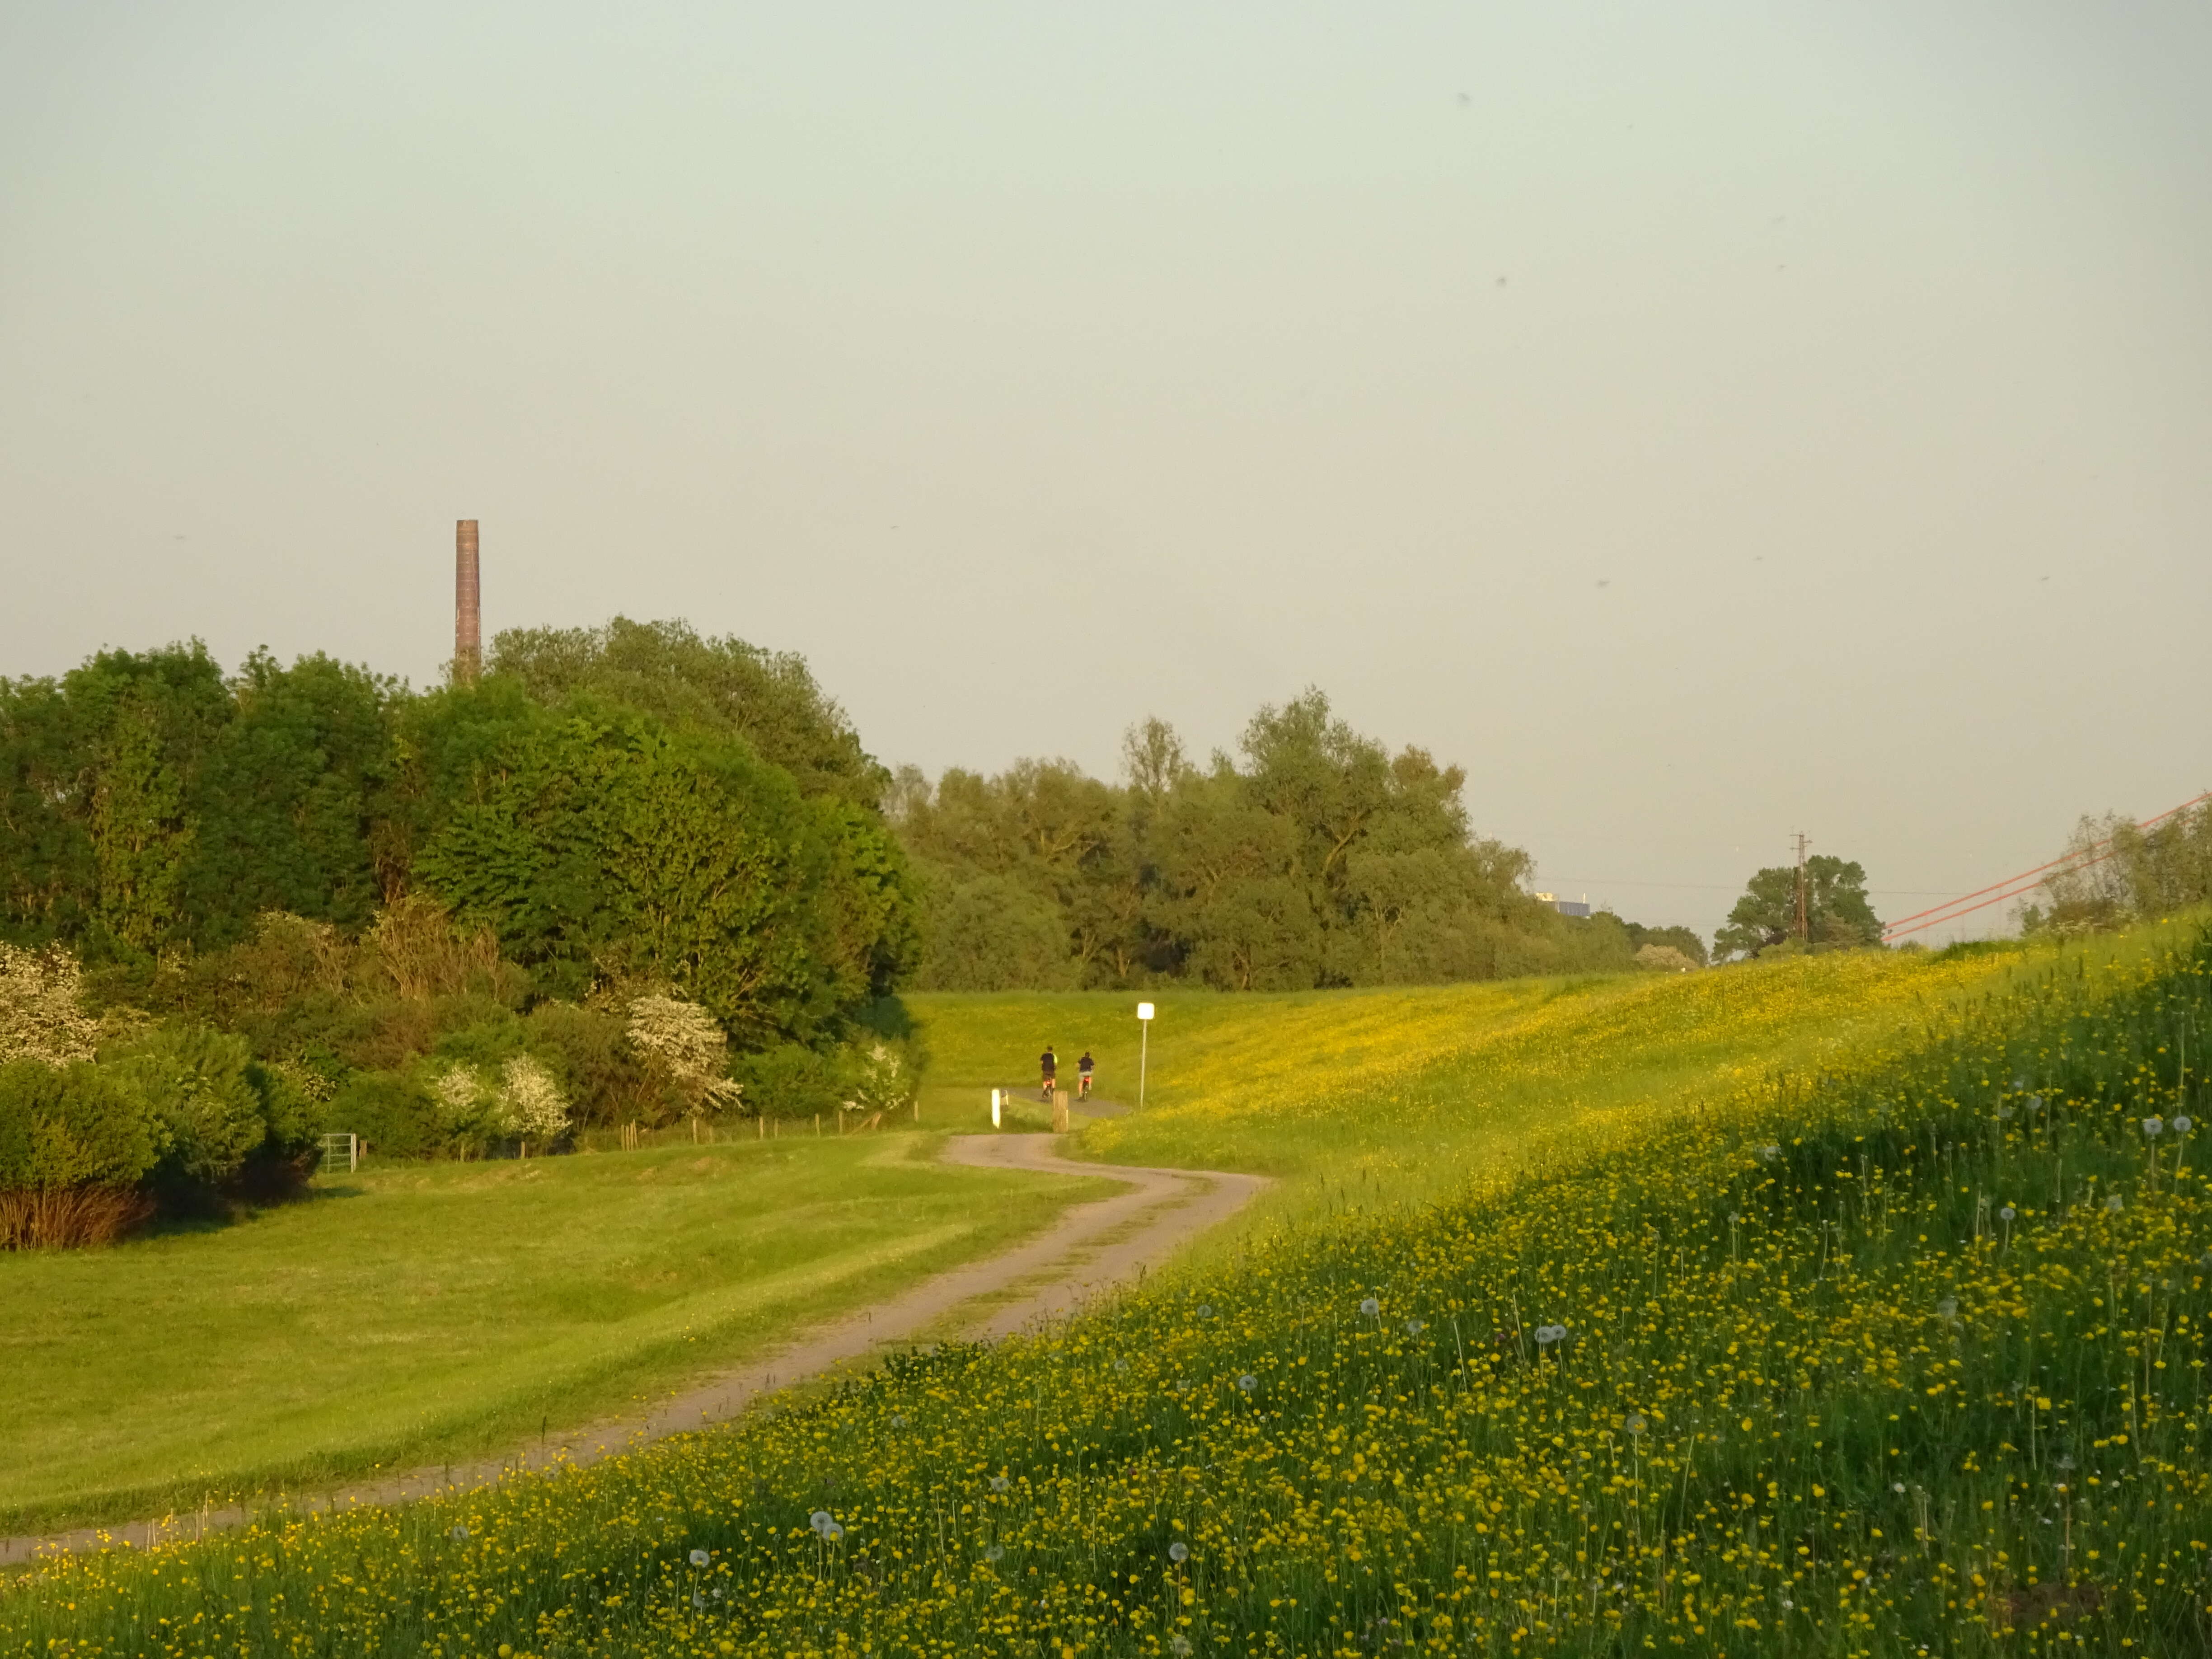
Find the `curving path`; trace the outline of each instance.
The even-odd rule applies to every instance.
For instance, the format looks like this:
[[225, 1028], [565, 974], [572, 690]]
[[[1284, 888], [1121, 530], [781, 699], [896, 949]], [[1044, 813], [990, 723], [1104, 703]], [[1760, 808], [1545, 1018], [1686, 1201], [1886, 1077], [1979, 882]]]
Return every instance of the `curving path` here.
[[[642, 1418], [599, 1423], [535, 1443], [504, 1459], [427, 1468], [333, 1491], [324, 1501], [329, 1508], [386, 1504], [490, 1484], [510, 1473], [559, 1464], [582, 1465], [673, 1435], [728, 1419], [765, 1395], [930, 1334], [993, 1339], [1076, 1310], [1087, 1298], [1142, 1273], [1198, 1233], [1231, 1217], [1268, 1182], [1248, 1174], [1077, 1163], [1057, 1156], [1053, 1134], [955, 1136], [946, 1145], [945, 1158], [958, 1164], [1102, 1176], [1126, 1183], [1127, 1191], [1071, 1207], [1042, 1234], [998, 1255], [947, 1271], [891, 1299], [806, 1333], [796, 1341], [678, 1394]], [[40, 1554], [130, 1545], [145, 1547], [240, 1523], [252, 1513], [245, 1504], [52, 1535], [0, 1538], [0, 1566], [22, 1564]]]

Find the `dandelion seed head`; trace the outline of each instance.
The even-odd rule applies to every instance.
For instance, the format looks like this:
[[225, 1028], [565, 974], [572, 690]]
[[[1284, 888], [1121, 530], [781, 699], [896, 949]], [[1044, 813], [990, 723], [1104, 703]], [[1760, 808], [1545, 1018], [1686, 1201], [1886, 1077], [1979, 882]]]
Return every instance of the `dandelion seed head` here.
[[833, 1516], [826, 1510], [817, 1510], [810, 1516], [810, 1527], [818, 1534], [822, 1532], [833, 1522]]
[[2104, 1208], [2109, 1212], [2119, 1212], [2124, 1209], [2123, 1196], [2116, 1192], [2109, 1195], [2105, 1202]]
[[1379, 1300], [1372, 1296], [1363, 1299], [1359, 1304], [1359, 1311], [1364, 1316], [1373, 1317], [1379, 1316], [1381, 1306]]
[[1957, 1317], [1959, 1304], [1955, 1297], [1947, 1296], [1939, 1301], [1936, 1307], [1938, 1316], [1945, 1320], [1953, 1320]]
[[1170, 1544], [1167, 1552], [1170, 1560], [1177, 1564], [1182, 1564], [1187, 1560], [1189, 1553], [1188, 1547], [1179, 1540]]
[[465, 1541], [470, 1535], [469, 1529], [465, 1524], [455, 1524], [450, 1530], [450, 1535], [455, 1541]]
[[2163, 1117], [2154, 1115], [2142, 1120], [2142, 1128], [2147, 1137], [2154, 1139], [2163, 1133], [2166, 1126]]
[[2014, 1206], [2008, 1205], [2001, 1208], [1999, 1213], [2001, 1219], [2008, 1223], [2015, 1219], [2017, 1212]]
[[2171, 1127], [2178, 1133], [2188, 1134], [2193, 1127], [2193, 1121], [2191, 1117], [2185, 1114], [2176, 1115], [2172, 1121]]
[[1248, 1394], [1255, 1390], [1259, 1382], [1255, 1376], [1247, 1373], [1240, 1376], [1237, 1380], [1237, 1388]]
[[694, 1547], [689, 1553], [689, 1559], [691, 1565], [696, 1568], [703, 1568], [708, 1565], [711, 1559], [708, 1552], [703, 1548]]
[[1409, 1335], [1419, 1335], [1425, 1328], [1425, 1322], [1418, 1317], [1413, 1317], [1407, 1320], [1405, 1323], [1405, 1329]]
[[1647, 1426], [1646, 1419], [1641, 1413], [1632, 1413], [1626, 1417], [1624, 1425], [1626, 1431], [1632, 1436], [1638, 1436], [1644, 1431]]
[[1003, 1547], [994, 1543], [985, 1550], [984, 1554], [987, 1560], [995, 1563], [1004, 1559], [1005, 1553]]
[[1009, 1488], [1011, 1484], [1009, 1477], [1002, 1474], [992, 1477], [989, 1483], [990, 1490], [995, 1492], [1006, 1492]]

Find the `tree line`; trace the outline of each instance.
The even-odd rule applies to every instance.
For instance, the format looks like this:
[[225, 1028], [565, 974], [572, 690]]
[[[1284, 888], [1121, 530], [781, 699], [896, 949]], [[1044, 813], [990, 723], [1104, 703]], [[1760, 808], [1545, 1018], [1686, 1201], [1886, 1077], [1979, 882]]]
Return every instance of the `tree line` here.
[[1185, 982], [1240, 991], [1461, 981], [1549, 972], [1703, 964], [1705, 945], [1688, 928], [1646, 928], [1607, 915], [1567, 918], [1525, 890], [1533, 865], [1527, 853], [1474, 832], [1462, 796], [1467, 775], [1415, 746], [1393, 752], [1334, 715], [1325, 694], [1312, 690], [1285, 705], [1260, 709], [1237, 749], [1197, 763], [1167, 722], [1148, 719], [1126, 734], [1120, 782], [1096, 780], [1066, 761], [1022, 761], [994, 777], [954, 768], [933, 782], [914, 768], [901, 769], [886, 795], [886, 811], [921, 880], [924, 920], [916, 983], [932, 989], [1121, 988]]
[[65, 945], [91, 966], [139, 972], [245, 942], [264, 914], [282, 912], [356, 935], [403, 895], [422, 894], [492, 933], [545, 994], [579, 997], [597, 983], [669, 981], [711, 1010], [744, 1046], [817, 1042], [903, 978], [915, 954], [915, 912], [901, 850], [878, 810], [886, 776], [799, 661], [674, 625], [617, 622], [602, 629], [511, 631], [497, 637], [481, 681], [416, 693], [369, 671], [314, 654], [285, 666], [259, 652], [227, 677], [201, 644], [102, 653], [64, 677], [0, 684], [0, 936], [21, 945]]

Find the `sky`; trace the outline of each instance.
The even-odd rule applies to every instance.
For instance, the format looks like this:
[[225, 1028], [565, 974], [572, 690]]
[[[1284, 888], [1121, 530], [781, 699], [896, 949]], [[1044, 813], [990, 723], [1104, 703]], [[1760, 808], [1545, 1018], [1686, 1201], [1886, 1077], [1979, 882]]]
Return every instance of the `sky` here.
[[1253, 711], [1318, 685], [1357, 729], [1462, 766], [1474, 825], [1534, 854], [1540, 886], [1709, 934], [1753, 869], [1788, 860], [1792, 834], [1862, 864], [1888, 918], [2041, 862], [2084, 811], [2151, 814], [2212, 785], [2212, 13], [2200, 4], [1580, 4], [601, 5], [0, 3], [0, 673], [58, 674], [95, 650], [198, 636], [222, 659], [323, 650], [428, 684], [450, 655], [453, 520], [482, 522], [486, 629], [666, 617], [805, 656], [880, 758], [936, 771], [1056, 755], [1112, 776], [1126, 726], [1158, 714], [1198, 753], [1233, 745]]

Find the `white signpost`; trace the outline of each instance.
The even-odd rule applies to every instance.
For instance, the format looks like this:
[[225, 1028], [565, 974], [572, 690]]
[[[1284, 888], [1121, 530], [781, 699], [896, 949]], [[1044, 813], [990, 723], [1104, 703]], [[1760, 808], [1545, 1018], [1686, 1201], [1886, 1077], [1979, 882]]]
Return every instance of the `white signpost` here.
[[991, 1092], [991, 1120], [993, 1127], [995, 1130], [1001, 1127], [1001, 1091], [994, 1087]]
[[1144, 1106], [1148, 1047], [1149, 1025], [1155, 1015], [1155, 1006], [1150, 1002], [1139, 1002], [1137, 1006], [1136, 1013], [1140, 1024], [1139, 1109]]

